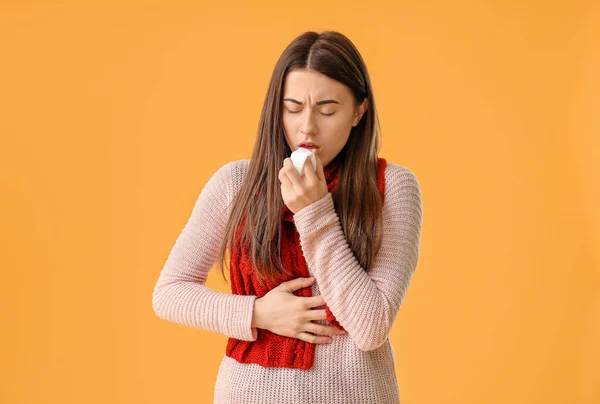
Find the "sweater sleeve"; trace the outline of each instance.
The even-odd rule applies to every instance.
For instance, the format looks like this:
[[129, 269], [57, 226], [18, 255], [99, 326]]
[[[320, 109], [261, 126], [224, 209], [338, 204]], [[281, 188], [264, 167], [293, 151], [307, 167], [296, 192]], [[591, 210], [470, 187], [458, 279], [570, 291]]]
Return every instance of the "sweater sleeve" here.
[[221, 244], [229, 214], [229, 205], [232, 200], [233, 184], [241, 172], [235, 169], [236, 162], [229, 162], [218, 169], [206, 183], [196, 201], [190, 216], [172, 248], [160, 273], [153, 292], [152, 302], [153, 308], [159, 318], [190, 327], [208, 330], [241, 340], [252, 341], [256, 340], [256, 330], [251, 327], [255, 295], [238, 295], [219, 292], [205, 286], [209, 271], [216, 263], [219, 248]]
[[376, 349], [385, 342], [398, 313], [417, 265], [422, 221], [422, 203], [419, 183], [415, 175], [404, 167], [389, 164], [386, 168], [386, 181], [384, 202], [382, 210], [383, 228], [382, 246], [371, 269], [367, 272], [360, 266], [346, 239], [334, 206], [331, 192], [321, 199], [295, 213], [294, 218], [304, 256], [315, 277], [322, 295], [329, 309], [358, 347], [364, 351]]

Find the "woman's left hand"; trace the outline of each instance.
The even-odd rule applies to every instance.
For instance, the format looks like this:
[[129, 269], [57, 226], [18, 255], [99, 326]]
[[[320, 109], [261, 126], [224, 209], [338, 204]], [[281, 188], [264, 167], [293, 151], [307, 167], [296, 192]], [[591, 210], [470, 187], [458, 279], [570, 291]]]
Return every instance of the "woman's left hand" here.
[[294, 214], [303, 208], [321, 199], [329, 192], [324, 172], [323, 166], [318, 154], [315, 154], [317, 165], [315, 170], [309, 158], [306, 158], [303, 167], [304, 176], [302, 178], [294, 166], [291, 158], [286, 158], [278, 176], [281, 183], [281, 192], [284, 203]]

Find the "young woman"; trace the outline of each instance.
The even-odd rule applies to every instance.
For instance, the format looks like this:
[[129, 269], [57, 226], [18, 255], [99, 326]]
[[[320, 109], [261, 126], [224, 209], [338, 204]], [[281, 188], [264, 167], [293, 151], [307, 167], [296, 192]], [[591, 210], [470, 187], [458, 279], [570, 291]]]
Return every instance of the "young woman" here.
[[[202, 189], [188, 221], [172, 249], [161, 272], [153, 293], [153, 306], [157, 316], [176, 323], [217, 332], [229, 337], [214, 389], [215, 403], [400, 403], [400, 396], [395, 372], [394, 353], [388, 337], [417, 265], [422, 221], [421, 191], [416, 176], [407, 168], [378, 157], [381, 139], [376, 107], [367, 69], [356, 47], [343, 35], [332, 30], [323, 33], [307, 32], [294, 39], [283, 52], [274, 69], [260, 119], [258, 134], [251, 159], [228, 162], [218, 169]], [[209, 271], [218, 261], [223, 275], [228, 250], [232, 294], [218, 292], [205, 286]], [[316, 156], [316, 168], [308, 158], [299, 173], [294, 166], [289, 155], [300, 147], [310, 148]]]

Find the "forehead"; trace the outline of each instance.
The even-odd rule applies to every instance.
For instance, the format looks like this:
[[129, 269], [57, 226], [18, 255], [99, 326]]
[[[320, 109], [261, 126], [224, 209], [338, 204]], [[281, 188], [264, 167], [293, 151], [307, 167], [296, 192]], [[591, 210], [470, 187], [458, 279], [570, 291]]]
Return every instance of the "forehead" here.
[[350, 90], [343, 84], [319, 72], [304, 70], [295, 70], [289, 72], [285, 78], [284, 87], [284, 96], [291, 96], [304, 97], [308, 96], [316, 100], [320, 100], [326, 97], [336, 97], [341, 101], [351, 95]]

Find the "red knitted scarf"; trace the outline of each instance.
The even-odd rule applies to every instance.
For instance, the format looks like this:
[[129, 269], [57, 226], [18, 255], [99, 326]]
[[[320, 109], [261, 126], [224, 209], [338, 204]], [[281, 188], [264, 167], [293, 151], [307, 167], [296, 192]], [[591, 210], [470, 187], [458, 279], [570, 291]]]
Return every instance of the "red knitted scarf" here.
[[[265, 288], [260, 284], [254, 273], [251, 256], [248, 251], [247, 242], [243, 244], [243, 249], [232, 248], [230, 266], [230, 273], [232, 293], [242, 295], [255, 295], [260, 298], [284, 281], [288, 281], [300, 277], [306, 277], [310, 276], [301, 248], [299, 236], [294, 224], [293, 213], [284, 205], [281, 224], [282, 228], [281, 237], [281, 258], [284, 268], [292, 271], [291, 275], [282, 273], [280, 279], [274, 282], [268, 279]], [[297, 368], [305, 370], [312, 368], [315, 348], [315, 344], [298, 339], [279, 335], [265, 329], [257, 329], [257, 339], [253, 341], [247, 341], [229, 338], [226, 348], [226, 355], [235, 359], [241, 363], [254, 363], [266, 367], [280, 367]], [[324, 171], [329, 191], [334, 193], [339, 180], [340, 159], [335, 159], [324, 167]], [[385, 159], [378, 157], [378, 182], [382, 200], [384, 196], [385, 183], [384, 174], [387, 163]], [[325, 307], [328, 323], [340, 329], [344, 330], [326, 304]], [[311, 287], [304, 287], [292, 293], [298, 296], [308, 297], [312, 296]], [[236, 233], [239, 238], [243, 224], [243, 220]]]

